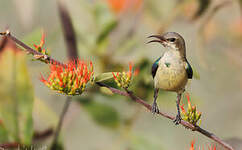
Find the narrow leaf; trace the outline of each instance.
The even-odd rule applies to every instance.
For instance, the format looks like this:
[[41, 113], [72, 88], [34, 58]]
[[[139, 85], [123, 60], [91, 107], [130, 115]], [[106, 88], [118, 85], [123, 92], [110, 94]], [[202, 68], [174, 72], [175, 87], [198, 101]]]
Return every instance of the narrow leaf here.
[[[113, 78], [113, 76], [112, 72], [106, 72], [108, 73], [103, 73], [96, 76], [95, 78], [95, 82], [101, 82], [109, 80]], [[114, 74], [117, 74], [117, 72], [114, 72]]]
[[113, 30], [117, 27], [118, 23], [116, 20], [114, 20], [108, 23], [107, 24], [98, 36], [97, 40], [97, 44], [101, 44], [108, 36]]

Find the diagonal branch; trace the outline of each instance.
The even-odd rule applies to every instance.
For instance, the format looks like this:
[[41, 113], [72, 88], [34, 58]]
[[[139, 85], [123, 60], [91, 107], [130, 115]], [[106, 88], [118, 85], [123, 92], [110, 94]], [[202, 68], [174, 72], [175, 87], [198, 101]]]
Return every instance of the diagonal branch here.
[[[228, 150], [233, 150], [233, 148], [228, 144], [223, 141], [218, 137], [212, 133], [205, 130], [198, 126], [194, 126], [194, 125], [183, 120], [182, 120], [180, 124], [187, 128], [191, 129], [192, 131], [196, 131], [204, 135], [220, 144], [225, 148]], [[128, 97], [129, 97], [134, 101], [142, 105], [147, 108], [147, 109], [151, 111], [152, 106], [150, 105], [140, 98], [134, 95], [132, 91], [130, 91], [127, 89], [125, 89], [125, 92], [109, 86], [105, 84], [98, 82], [96, 84], [102, 87], [105, 87], [112, 91], [113, 93]], [[174, 120], [175, 118], [175, 117], [167, 113], [163, 112], [159, 112], [159, 116], [160, 115], [171, 120]]]
[[45, 55], [35, 50], [28, 46], [24, 43], [16, 38], [15, 36], [11, 35], [10, 31], [8, 30], [4, 31], [6, 32], [0, 32], [0, 35], [7, 37], [12, 40], [17, 44], [23, 48], [25, 49], [28, 54], [32, 54], [34, 57], [38, 57], [45, 61], [45, 63], [50, 63], [55, 62], [55, 63], [60, 65], [64, 65], [64, 64], [54, 59], [47, 55]]
[[[222, 140], [214, 134], [198, 126], [194, 126], [194, 125], [182, 120], [180, 124], [187, 128], [191, 129], [192, 131], [196, 131], [204, 135], [218, 143], [228, 150], [234, 150], [231, 146]], [[109, 86], [100, 82], [96, 82], [96, 84], [102, 87], [105, 87], [111, 90], [113, 93], [128, 97], [129, 97], [134, 101], [142, 105], [148, 109], [149, 110], [151, 110], [151, 105], [150, 105], [140, 98], [134, 95], [132, 91], [130, 91], [127, 89], [124, 90], [126, 91], [121, 91], [115, 88]], [[27, 52], [28, 53], [30, 53], [34, 55], [43, 55], [43, 54], [36, 51], [31, 48], [22, 42], [20, 41], [12, 35], [11, 35], [9, 31], [5, 31], [7, 32], [0, 32], [0, 35], [9, 37], [11, 39], [16, 43], [24, 48]], [[159, 112], [159, 116], [160, 115], [171, 120], [174, 120], [175, 118], [175, 117], [167, 113], [163, 112]], [[57, 61], [49, 56], [46, 56], [48, 62], [52, 62], [50, 61], [56, 62], [59, 64], [65, 65], [62, 63]]]

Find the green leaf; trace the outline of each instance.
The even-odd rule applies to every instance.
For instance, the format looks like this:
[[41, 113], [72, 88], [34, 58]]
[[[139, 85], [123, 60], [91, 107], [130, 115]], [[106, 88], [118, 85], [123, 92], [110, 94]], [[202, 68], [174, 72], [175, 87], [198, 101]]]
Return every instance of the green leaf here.
[[[96, 76], [94, 80], [96, 82], [101, 82], [106, 81], [112, 79], [113, 79], [113, 75], [112, 72], [108, 72], [106, 73], [102, 73]], [[114, 72], [115, 76], [117, 73], [118, 72]]]
[[33, 46], [33, 44], [39, 44], [41, 40], [41, 37], [42, 33], [41, 28], [37, 28], [25, 36], [22, 40], [25, 44], [30, 45], [32, 48]]
[[32, 86], [27, 70], [25, 53], [24, 54], [16, 49], [12, 49], [7, 48], [1, 53], [0, 60], [0, 64], [1, 68], [0, 73], [0, 93], [1, 97], [0, 104], [0, 117], [3, 122], [8, 133], [8, 140], [13, 141], [20, 142], [27, 145], [31, 143], [33, 132], [32, 113], [33, 101], [34, 98]]
[[99, 35], [98, 34], [97, 40], [97, 44], [99, 44], [103, 42], [108, 36], [115, 28], [118, 24], [119, 23], [115, 20], [113, 20], [108, 23], [107, 24], [103, 29]]
[[118, 112], [112, 107], [108, 105], [93, 101], [86, 101], [82, 103], [84, 107], [89, 114], [96, 123], [101, 126], [113, 129], [116, 129], [118, 126], [120, 122], [120, 120]]
[[63, 143], [61, 143], [57, 142], [59, 143], [54, 143], [51, 147], [50, 149], [53, 150], [64, 150], [65, 149], [63, 145]]
[[3, 123], [0, 121], [0, 143], [8, 142], [8, 136], [7, 131]]
[[160, 143], [156, 143], [150, 140], [149, 140], [143, 136], [142, 135], [136, 136], [137, 135], [133, 136], [132, 137], [130, 141], [131, 145], [130, 143], [129, 149], [136, 150], [161, 150], [163, 149]]

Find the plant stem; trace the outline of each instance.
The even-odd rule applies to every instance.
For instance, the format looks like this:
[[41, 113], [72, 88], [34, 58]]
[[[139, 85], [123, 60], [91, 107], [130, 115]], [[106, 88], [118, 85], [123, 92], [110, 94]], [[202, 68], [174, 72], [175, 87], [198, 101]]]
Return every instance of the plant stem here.
[[66, 98], [64, 106], [61, 114], [59, 120], [54, 136], [53, 141], [51, 146], [51, 150], [56, 150], [56, 148], [58, 144], [58, 139], [61, 129], [64, 119], [65, 115], [67, 112], [69, 106], [71, 102], [71, 98], [70, 96], [66, 96], [68, 97]]
[[[192, 124], [183, 120], [182, 119], [180, 124], [187, 128], [191, 129], [192, 131], [196, 131], [204, 135], [220, 144], [226, 149], [229, 150], [234, 150], [231, 146], [218, 137], [214, 134], [205, 130], [198, 126], [195, 126]], [[125, 92], [114, 88], [102, 83], [98, 82], [96, 82], [96, 84], [102, 87], [105, 87], [111, 90], [113, 93], [128, 97], [129, 97], [134, 101], [142, 105], [147, 108], [147, 109], [151, 111], [152, 107], [151, 105], [150, 105], [140, 98], [134, 95], [132, 91], [130, 91], [127, 89], [125, 89]], [[167, 113], [163, 112], [160, 111], [159, 114], [160, 115], [171, 120], [174, 120], [175, 118], [175, 117]]]

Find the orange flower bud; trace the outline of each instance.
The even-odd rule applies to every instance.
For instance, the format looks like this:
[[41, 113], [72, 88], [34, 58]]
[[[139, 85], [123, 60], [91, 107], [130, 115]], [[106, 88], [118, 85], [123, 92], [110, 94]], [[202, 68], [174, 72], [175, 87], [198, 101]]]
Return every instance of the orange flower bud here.
[[114, 72], [112, 72], [114, 79], [117, 80], [117, 77], [115, 76]]
[[33, 44], [34, 48], [35, 46], [36, 51], [37, 51], [45, 55], [49, 55], [48, 54], [44, 48], [43, 50], [43, 47], [45, 43], [45, 35], [43, 31], [42, 34], [41, 40], [39, 45]]
[[45, 43], [45, 33], [43, 31], [42, 34], [41, 41], [39, 47], [43, 47], [43, 46]]

